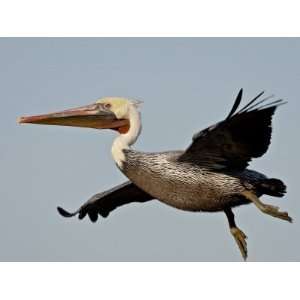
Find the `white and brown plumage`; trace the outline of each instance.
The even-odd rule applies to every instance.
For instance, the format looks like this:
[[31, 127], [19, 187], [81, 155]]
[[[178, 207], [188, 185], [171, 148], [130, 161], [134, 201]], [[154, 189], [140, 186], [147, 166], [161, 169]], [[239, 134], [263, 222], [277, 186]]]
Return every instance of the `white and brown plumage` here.
[[267, 151], [271, 137], [271, 122], [272, 116], [279, 105], [283, 104], [282, 100], [268, 102], [268, 98], [260, 100], [261, 93], [241, 109], [238, 110], [242, 97], [242, 90], [240, 90], [232, 109], [226, 119], [194, 135], [192, 144], [184, 151], [173, 151], [157, 153], [150, 153], [142, 152], [131, 149], [140, 134], [141, 128], [140, 114], [138, 110], [139, 103], [122, 98], [104, 98], [91, 105], [83, 107], [45, 115], [21, 118], [19, 123], [29, 123], [86, 127], [101, 129], [108, 128], [116, 130], [119, 134], [112, 145], [112, 155], [119, 169], [128, 177], [129, 181], [105, 192], [95, 195], [83, 205], [75, 213], [70, 213], [59, 207], [59, 213], [67, 218], [78, 214], [80, 219], [88, 215], [93, 222], [97, 221], [99, 215], [107, 217], [111, 211], [122, 205], [134, 202], [144, 202], [157, 199], [169, 205], [183, 210], [213, 212], [224, 211], [228, 219], [230, 230], [238, 245], [242, 255], [246, 260], [247, 254], [246, 235], [236, 226], [232, 208], [239, 205], [253, 203], [263, 212], [278, 218], [291, 222], [292, 220], [286, 212], [282, 212], [276, 207], [262, 203], [259, 197], [265, 194], [281, 198], [287, 190], [284, 184], [280, 179], [269, 178], [258, 172], [247, 169], [248, 164], [252, 158], [260, 157]]

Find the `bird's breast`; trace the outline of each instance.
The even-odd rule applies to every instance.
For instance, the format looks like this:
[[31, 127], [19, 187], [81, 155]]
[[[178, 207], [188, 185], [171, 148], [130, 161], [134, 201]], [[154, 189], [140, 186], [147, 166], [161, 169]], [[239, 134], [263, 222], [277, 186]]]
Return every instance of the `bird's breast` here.
[[143, 153], [130, 150], [125, 153], [126, 159], [122, 170], [129, 179], [142, 189], [157, 199], [167, 204], [180, 209], [191, 211], [215, 211], [222, 210], [233, 194], [240, 192], [244, 189], [237, 178], [231, 177], [227, 175], [208, 171], [199, 167], [188, 164], [181, 163], [176, 160], [176, 152], [156, 153]]

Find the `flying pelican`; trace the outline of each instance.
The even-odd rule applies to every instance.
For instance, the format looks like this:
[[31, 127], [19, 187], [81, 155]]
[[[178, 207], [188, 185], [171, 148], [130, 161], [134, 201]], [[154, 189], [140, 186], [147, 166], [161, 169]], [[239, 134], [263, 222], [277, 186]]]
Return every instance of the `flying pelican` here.
[[216, 212], [223, 211], [227, 217], [230, 231], [235, 240], [244, 259], [247, 259], [247, 250], [246, 235], [237, 226], [232, 208], [241, 205], [253, 203], [261, 212], [286, 221], [292, 222], [292, 218], [285, 212], [280, 211], [278, 207], [263, 203], [259, 198], [264, 194], [278, 197], [282, 197], [286, 191], [286, 186], [280, 179], [269, 178], [263, 174], [247, 168], [251, 159], [260, 157], [267, 151], [271, 137], [271, 126], [272, 116], [278, 106], [285, 103], [281, 100], [270, 102], [268, 97], [261, 100], [262, 92], [242, 108], [238, 110], [244, 90], [240, 89], [229, 115], [223, 120], [195, 134], [191, 144], [185, 151], [172, 151], [156, 153], [150, 153], [133, 150], [131, 146], [135, 143], [141, 131], [141, 118], [139, 110], [140, 102], [118, 97], [110, 97], [102, 98], [90, 105], [49, 114], [19, 118], [19, 123], [25, 123], [85, 127], [99, 129], [113, 129], [119, 133], [113, 143], [111, 151], [113, 158], [121, 172], [130, 180], [107, 191], [94, 195], [75, 212], [70, 213], [60, 207], [56, 208], [63, 217], [71, 217], [77, 215], [82, 220], [87, 214], [92, 222], [97, 221], [99, 215], [106, 218], [109, 213], [118, 207], [133, 202], [144, 202], [157, 199], [164, 203], [179, 209], [196, 212]]

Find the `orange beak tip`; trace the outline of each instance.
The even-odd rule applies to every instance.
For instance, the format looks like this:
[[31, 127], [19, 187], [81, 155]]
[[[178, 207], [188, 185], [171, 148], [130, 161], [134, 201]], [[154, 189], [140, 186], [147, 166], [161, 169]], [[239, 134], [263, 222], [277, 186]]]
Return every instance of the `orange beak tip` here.
[[17, 123], [20, 124], [24, 123], [23, 122], [23, 117], [18, 117], [17, 119]]

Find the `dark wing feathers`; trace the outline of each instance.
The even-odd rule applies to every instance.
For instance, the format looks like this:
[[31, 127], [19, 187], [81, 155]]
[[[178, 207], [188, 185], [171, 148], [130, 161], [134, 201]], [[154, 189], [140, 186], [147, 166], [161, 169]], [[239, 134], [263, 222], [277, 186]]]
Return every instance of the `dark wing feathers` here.
[[[250, 107], [251, 103], [252, 104], [260, 97], [264, 94], [264, 91], [263, 91], [260, 93], [253, 99], [242, 108], [239, 112], [240, 113]], [[262, 100], [256, 103], [255, 105], [260, 103], [268, 99], [270, 97], [266, 97], [268, 98], [265, 98]]]
[[132, 202], [145, 202], [153, 199], [153, 197], [148, 194], [140, 189], [135, 185], [132, 182], [128, 181], [111, 189], [101, 193], [96, 194], [93, 196], [76, 211], [72, 213], [68, 212], [59, 206], [57, 209], [60, 214], [65, 217], [72, 217], [78, 214], [79, 219], [83, 219], [87, 214], [92, 222], [96, 222], [98, 218], [98, 214], [104, 217], [108, 217], [109, 213], [118, 207]]
[[241, 89], [238, 94], [235, 101], [233, 106], [231, 110], [226, 119], [226, 120], [230, 118], [233, 115], [240, 104], [242, 99], [243, 89]]
[[212, 169], [219, 169], [223, 168], [234, 169], [242, 169], [246, 168], [250, 160], [261, 156], [266, 152], [270, 143], [272, 130], [271, 126], [272, 116], [279, 105], [284, 104], [283, 100], [278, 100], [268, 103], [265, 102], [271, 98], [269, 97], [256, 102], [262, 95], [263, 91], [240, 110], [236, 112], [241, 101], [242, 95], [241, 89], [228, 116], [225, 120], [205, 129], [194, 135], [192, 144], [189, 147], [182, 155], [179, 160], [183, 162], [191, 162]]

